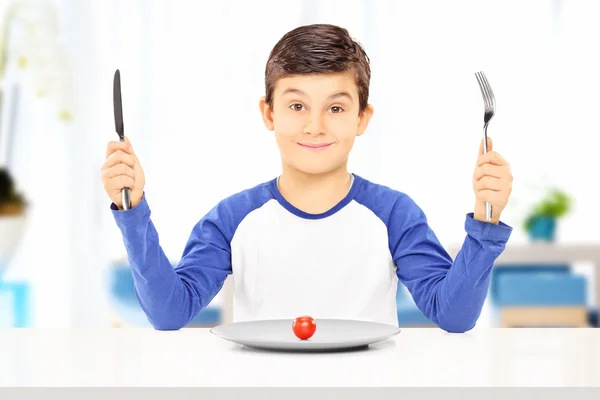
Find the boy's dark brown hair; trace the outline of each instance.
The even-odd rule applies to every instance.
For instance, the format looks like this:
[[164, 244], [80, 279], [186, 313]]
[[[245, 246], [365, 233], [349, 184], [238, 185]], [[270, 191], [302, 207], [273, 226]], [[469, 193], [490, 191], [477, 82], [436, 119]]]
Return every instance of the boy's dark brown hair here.
[[352, 39], [347, 30], [337, 26], [326, 24], [315, 24], [299, 27], [285, 34], [273, 48], [267, 61], [265, 73], [266, 103], [273, 109], [273, 93], [276, 82], [280, 79], [290, 75], [309, 74], [321, 74], [343, 72], [353, 70], [358, 88], [360, 106], [359, 113], [363, 112], [368, 104], [369, 88], [371, 75], [369, 58], [360, 44]]

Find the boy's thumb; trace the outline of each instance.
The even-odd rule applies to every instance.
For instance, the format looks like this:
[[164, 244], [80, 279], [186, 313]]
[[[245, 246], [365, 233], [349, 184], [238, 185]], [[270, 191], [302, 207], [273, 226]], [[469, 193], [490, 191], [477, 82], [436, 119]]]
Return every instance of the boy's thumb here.
[[133, 150], [131, 143], [128, 137], [126, 136], [124, 136], [124, 140], [126, 144], [127, 143], [129, 145], [129, 149], [132, 150]]
[[[479, 155], [481, 155], [485, 154], [484, 151], [484, 139], [482, 139], [480, 145], [479, 151]], [[492, 140], [490, 136], [488, 136], [487, 139], [488, 148], [488, 152], [492, 150], [492, 146], [493, 144]]]

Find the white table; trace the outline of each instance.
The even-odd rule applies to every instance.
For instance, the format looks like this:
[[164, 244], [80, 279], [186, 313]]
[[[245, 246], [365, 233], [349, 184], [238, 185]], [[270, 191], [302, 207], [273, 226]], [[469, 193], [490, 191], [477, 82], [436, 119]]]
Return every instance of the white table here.
[[600, 385], [600, 329], [478, 329], [462, 334], [450, 334], [437, 329], [405, 329], [393, 338], [362, 351], [318, 354], [269, 352], [250, 349], [217, 338], [206, 329], [188, 329], [166, 332], [144, 329], [115, 329], [101, 330], [34, 330], [22, 329], [0, 330], [0, 386], [223, 386], [228, 387], [251, 386], [309, 386], [316, 387], [339, 386], [365, 387], [386, 386], [497, 386], [526, 385], [545, 386]]

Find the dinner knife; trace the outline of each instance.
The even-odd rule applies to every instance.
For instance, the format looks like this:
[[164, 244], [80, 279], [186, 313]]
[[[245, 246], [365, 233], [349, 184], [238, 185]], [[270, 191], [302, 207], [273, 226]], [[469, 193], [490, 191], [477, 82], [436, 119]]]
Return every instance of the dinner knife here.
[[[115, 127], [116, 131], [119, 136], [121, 142], [124, 142], [124, 127], [123, 120], [122, 103], [121, 88], [120, 73], [119, 69], [117, 69], [114, 76], [113, 87], [113, 101], [114, 111]], [[130, 188], [124, 187], [121, 192], [122, 194], [122, 206], [124, 210], [128, 210], [131, 208], [130, 195]]]

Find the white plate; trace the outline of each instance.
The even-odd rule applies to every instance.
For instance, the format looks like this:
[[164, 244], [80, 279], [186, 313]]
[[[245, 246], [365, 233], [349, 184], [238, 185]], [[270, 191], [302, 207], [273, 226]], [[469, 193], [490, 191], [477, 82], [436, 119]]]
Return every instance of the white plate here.
[[379, 323], [363, 321], [335, 319], [315, 319], [317, 327], [313, 336], [307, 340], [302, 340], [296, 337], [292, 330], [293, 320], [289, 319], [273, 320], [247, 321], [223, 325], [213, 328], [209, 331], [219, 337], [232, 342], [254, 348], [277, 350], [345, 350], [364, 347], [389, 338], [399, 333], [400, 329], [395, 326]]

